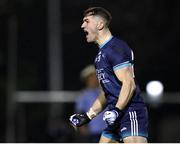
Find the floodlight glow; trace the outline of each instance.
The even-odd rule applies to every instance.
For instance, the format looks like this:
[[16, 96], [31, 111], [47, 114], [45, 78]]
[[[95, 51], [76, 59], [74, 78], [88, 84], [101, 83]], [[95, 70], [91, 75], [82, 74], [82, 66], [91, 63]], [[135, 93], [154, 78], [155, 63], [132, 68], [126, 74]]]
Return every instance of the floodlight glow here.
[[151, 98], [159, 98], [162, 94], [164, 89], [163, 84], [159, 81], [150, 81], [146, 86], [146, 91], [149, 96], [151, 96]]

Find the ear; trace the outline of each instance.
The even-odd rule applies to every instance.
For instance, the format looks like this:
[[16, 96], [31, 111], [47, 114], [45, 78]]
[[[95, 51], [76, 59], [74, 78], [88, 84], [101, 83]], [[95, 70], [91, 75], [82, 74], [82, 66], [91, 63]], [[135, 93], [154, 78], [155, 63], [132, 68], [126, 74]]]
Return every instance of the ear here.
[[97, 26], [98, 30], [102, 30], [104, 27], [104, 23], [101, 21], [99, 21]]

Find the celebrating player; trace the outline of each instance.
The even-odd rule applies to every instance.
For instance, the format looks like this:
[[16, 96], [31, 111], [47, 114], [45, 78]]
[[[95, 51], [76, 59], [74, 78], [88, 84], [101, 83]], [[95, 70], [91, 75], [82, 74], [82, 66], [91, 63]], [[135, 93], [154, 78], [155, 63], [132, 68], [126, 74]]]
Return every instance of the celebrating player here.
[[103, 116], [103, 120], [107, 123], [107, 127], [103, 131], [99, 142], [102, 143], [113, 142], [117, 142], [121, 140], [126, 143], [126, 142], [137, 143], [146, 143], [148, 135], [148, 114], [146, 106], [140, 94], [140, 90], [135, 79], [133, 67], [134, 63], [134, 56], [132, 51], [129, 47], [126, 42], [112, 35], [110, 31], [109, 26], [111, 19], [111, 14], [105, 9], [101, 7], [92, 7], [84, 11], [83, 22], [81, 26], [86, 35], [86, 39], [88, 43], [93, 42], [97, 44], [99, 48], [99, 51], [95, 59], [95, 63], [96, 73], [97, 77], [102, 88], [102, 92], [95, 101], [87, 113], [81, 114], [75, 114], [70, 117], [70, 121], [73, 126], [78, 127], [88, 123], [102, 111], [106, 106], [109, 110], [105, 112]]

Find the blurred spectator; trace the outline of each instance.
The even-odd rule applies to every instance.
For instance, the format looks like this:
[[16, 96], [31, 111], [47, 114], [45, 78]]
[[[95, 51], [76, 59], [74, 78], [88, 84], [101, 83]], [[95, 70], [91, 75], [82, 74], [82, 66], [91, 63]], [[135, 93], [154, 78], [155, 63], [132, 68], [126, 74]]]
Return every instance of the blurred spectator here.
[[[81, 71], [80, 76], [80, 77], [83, 82], [85, 86], [82, 91], [77, 100], [76, 99], [75, 108], [76, 112], [81, 113], [87, 112], [99, 94], [100, 90], [98, 81], [96, 77], [96, 73], [94, 65], [88, 65]], [[92, 121], [87, 125], [79, 128], [81, 142], [98, 142], [102, 131], [105, 127], [106, 126], [103, 120], [103, 112]], [[83, 136], [83, 140], [82, 138]]]

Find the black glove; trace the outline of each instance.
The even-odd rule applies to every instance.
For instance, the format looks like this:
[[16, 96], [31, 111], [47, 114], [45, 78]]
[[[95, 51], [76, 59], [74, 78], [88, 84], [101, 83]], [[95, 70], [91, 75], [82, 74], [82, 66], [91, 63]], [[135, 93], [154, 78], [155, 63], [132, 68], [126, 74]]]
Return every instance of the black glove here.
[[110, 110], [105, 112], [103, 116], [103, 120], [108, 124], [106, 125], [114, 125], [116, 121], [120, 119], [123, 115], [123, 111], [116, 107], [115, 107], [111, 109]]
[[90, 122], [92, 120], [86, 115], [88, 114], [75, 114], [73, 115], [69, 118], [69, 119], [71, 123], [72, 124], [77, 127], [79, 127]]

